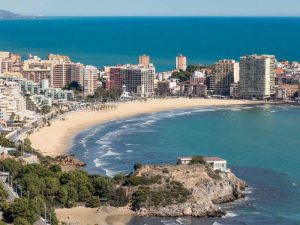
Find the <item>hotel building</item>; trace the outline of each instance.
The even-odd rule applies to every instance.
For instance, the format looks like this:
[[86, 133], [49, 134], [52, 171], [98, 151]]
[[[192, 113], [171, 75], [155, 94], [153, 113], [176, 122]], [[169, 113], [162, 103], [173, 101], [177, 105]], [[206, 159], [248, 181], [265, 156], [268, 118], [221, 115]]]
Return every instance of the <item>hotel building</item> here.
[[77, 64], [73, 63], [65, 62], [61, 62], [57, 63], [54, 63], [53, 68], [52, 81], [52, 85], [51, 86], [55, 88], [62, 88], [67, 84], [73, 81], [77, 81], [79, 84], [83, 86], [83, 65], [78, 63]]
[[264, 99], [270, 99], [271, 95], [275, 94], [275, 56], [271, 55], [250, 55], [241, 57], [240, 62], [240, 98], [254, 98], [263, 100]]
[[85, 66], [84, 69], [84, 73], [83, 71], [84, 77], [84, 82], [83, 80], [84, 86], [83, 84], [84, 94], [87, 95], [93, 95], [97, 88], [98, 88], [99, 84], [98, 78], [99, 76], [99, 71], [96, 67], [92, 66]]
[[110, 68], [110, 74], [107, 89], [115, 88], [116, 89], [122, 90], [123, 85], [125, 85], [127, 91], [133, 96], [144, 97], [148, 97], [153, 96], [155, 91], [154, 89], [155, 71], [155, 67], [151, 64], [146, 66], [140, 65], [125, 65], [113, 67]]
[[26, 114], [26, 102], [24, 98], [21, 94], [20, 88], [19, 87], [17, 83], [13, 82], [7, 82], [3, 80], [0, 80], [0, 111], [3, 118], [2, 119], [6, 118], [6, 119], [10, 117], [13, 113], [18, 116], [19, 116], [22, 121], [23, 119]]
[[145, 66], [129, 65], [124, 68], [121, 68], [120, 72], [122, 76], [122, 84], [125, 85], [127, 90], [130, 94], [135, 95], [139, 97], [150, 97], [154, 95], [154, 87], [155, 71], [155, 67], [151, 64], [147, 66]]
[[176, 58], [176, 68], [177, 70], [181, 70], [186, 71], [187, 67], [187, 60], [186, 56], [184, 56], [180, 54], [180, 56], [179, 54]]
[[234, 61], [235, 60], [228, 60], [224, 59], [226, 60], [221, 60], [217, 62], [214, 66], [214, 83], [215, 81], [214, 88], [214, 92], [216, 95], [220, 95], [229, 96], [230, 94], [230, 85], [233, 83], [238, 83], [239, 79], [239, 63]]
[[48, 54], [48, 59], [49, 61], [53, 61], [67, 63], [71, 63], [71, 61], [69, 57], [67, 56], [60, 55], [50, 54], [49, 56]]
[[50, 81], [51, 81], [52, 77], [52, 64], [50, 61], [46, 60], [42, 60], [37, 57], [33, 57], [35, 58], [29, 59], [24, 61], [21, 71], [23, 77], [36, 83], [40, 83], [42, 80], [46, 79]]

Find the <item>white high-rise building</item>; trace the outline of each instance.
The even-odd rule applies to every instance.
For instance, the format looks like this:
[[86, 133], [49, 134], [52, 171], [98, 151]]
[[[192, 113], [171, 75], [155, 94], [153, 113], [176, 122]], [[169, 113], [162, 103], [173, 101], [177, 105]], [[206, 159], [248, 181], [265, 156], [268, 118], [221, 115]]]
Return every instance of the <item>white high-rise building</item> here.
[[22, 120], [26, 114], [26, 103], [25, 99], [21, 94], [20, 88], [17, 83], [13, 82], [8, 82], [1, 80], [0, 81], [0, 107], [1, 115], [3, 115], [2, 119], [7, 118], [9, 118], [13, 113], [17, 116]]
[[240, 98], [249, 98], [266, 99], [270, 98], [271, 95], [275, 93], [275, 56], [271, 55], [250, 55], [241, 57], [240, 62]]

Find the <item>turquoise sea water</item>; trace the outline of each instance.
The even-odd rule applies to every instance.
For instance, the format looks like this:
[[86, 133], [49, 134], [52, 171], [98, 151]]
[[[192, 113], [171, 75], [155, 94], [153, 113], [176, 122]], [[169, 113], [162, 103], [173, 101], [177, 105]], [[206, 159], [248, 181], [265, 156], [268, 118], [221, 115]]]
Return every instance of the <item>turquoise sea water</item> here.
[[124, 18], [120, 17], [94, 18], [47, 18], [35, 20], [0, 20], [0, 49], [21, 53], [24, 57], [30, 53], [44, 57], [51, 53], [57, 53], [70, 55], [74, 61], [79, 61], [86, 64], [92, 64], [97, 66], [112, 65], [119, 63], [136, 63], [138, 54], [149, 54], [159, 71], [173, 69], [175, 62], [175, 56], [179, 53], [187, 55], [190, 63], [208, 64], [223, 58], [230, 58], [237, 59], [244, 54], [261, 53], [275, 54], [279, 58], [285, 58], [289, 60], [300, 60], [299, 50], [300, 42], [299, 36], [300, 32], [300, 18], [216, 18], [212, 17], [196, 18]]
[[111, 175], [121, 172], [132, 172], [132, 165], [137, 162], [157, 164], [164, 163], [175, 163], [177, 156], [188, 155], [196, 155], [219, 156], [228, 160], [229, 167], [240, 177], [248, 182], [250, 187], [247, 193], [247, 198], [234, 203], [225, 205], [225, 209], [230, 212], [226, 218], [213, 219], [177, 218], [172, 219], [152, 218], [134, 218], [128, 225], [145, 224], [151, 225], [160, 224], [200, 224], [215, 225], [219, 224], [238, 225], [242, 224], [257, 225], [283, 225], [300, 224], [300, 167], [299, 163], [300, 157], [300, 140], [298, 136], [300, 128], [300, 107], [294, 106], [242, 106], [230, 108], [213, 108], [184, 110], [156, 113], [119, 121], [115, 121], [89, 129], [81, 133], [75, 138], [70, 151], [87, 163], [87, 170], [92, 173]]

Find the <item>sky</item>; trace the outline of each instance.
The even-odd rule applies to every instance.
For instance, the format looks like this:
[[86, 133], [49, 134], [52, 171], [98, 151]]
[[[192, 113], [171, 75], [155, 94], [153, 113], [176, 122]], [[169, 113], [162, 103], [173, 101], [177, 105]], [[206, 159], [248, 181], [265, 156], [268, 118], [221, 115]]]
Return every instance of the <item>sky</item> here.
[[300, 0], [214, 0], [0, 0], [0, 9], [10, 10], [21, 14], [30, 15], [59, 16], [300, 16]]

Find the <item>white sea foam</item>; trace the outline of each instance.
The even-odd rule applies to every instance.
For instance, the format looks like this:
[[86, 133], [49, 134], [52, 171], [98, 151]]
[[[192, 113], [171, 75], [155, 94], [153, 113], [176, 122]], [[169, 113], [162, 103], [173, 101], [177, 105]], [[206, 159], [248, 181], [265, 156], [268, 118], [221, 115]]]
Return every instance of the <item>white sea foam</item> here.
[[213, 225], [222, 225], [222, 224], [218, 222], [214, 222]]
[[132, 151], [134, 150], [128, 150], [125, 152], [130, 153], [134, 152]]
[[149, 120], [147, 121], [146, 121], [142, 123], [139, 124], [139, 126], [151, 125], [152, 124], [156, 122], [156, 120]]
[[247, 189], [243, 192], [246, 194], [252, 194], [255, 189], [256, 188], [251, 187], [247, 187], [249, 188], [245, 188]]
[[107, 166], [109, 165], [110, 165], [110, 164], [98, 158], [94, 159], [96, 160], [93, 160], [94, 163], [97, 168], [100, 168], [105, 172], [106, 176], [112, 177], [113, 176], [118, 173], [120, 172], [117, 171], [115, 171]]
[[94, 163], [97, 168], [101, 168], [105, 165], [109, 165], [108, 164], [107, 162], [103, 162], [101, 159], [97, 158], [93, 160]]
[[178, 224], [183, 225], [187, 223], [184, 223], [189, 221], [190, 220], [182, 218], [180, 217], [181, 218], [177, 218], [176, 221]]
[[100, 157], [102, 158], [112, 156], [118, 156], [122, 154], [114, 152], [110, 150], [108, 151]]
[[113, 177], [115, 174], [112, 170], [103, 168], [103, 169], [108, 177]]
[[113, 142], [107, 140], [99, 139], [101, 140], [98, 140], [94, 143], [101, 145], [109, 145]]
[[229, 211], [230, 212], [227, 212], [225, 216], [222, 217], [224, 218], [231, 218], [236, 217], [239, 215], [235, 213]]
[[161, 220], [160, 222], [164, 224], [165, 225], [177, 225], [179, 224], [175, 221], [169, 220]]

